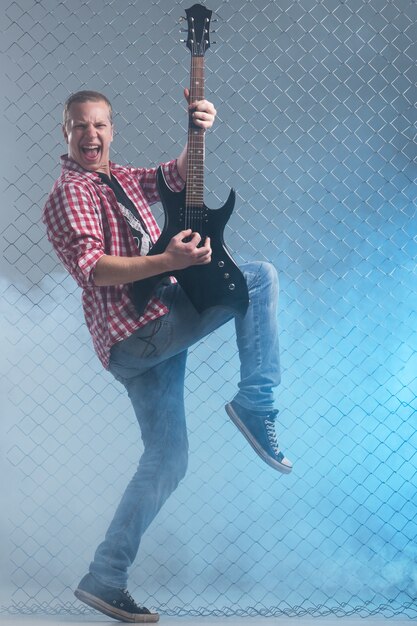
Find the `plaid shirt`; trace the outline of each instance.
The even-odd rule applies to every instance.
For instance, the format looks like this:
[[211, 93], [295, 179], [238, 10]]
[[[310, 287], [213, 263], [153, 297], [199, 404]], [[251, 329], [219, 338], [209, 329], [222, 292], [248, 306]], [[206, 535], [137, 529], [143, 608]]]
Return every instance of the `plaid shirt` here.
[[[138, 251], [130, 229], [120, 209], [113, 191], [93, 172], [86, 171], [66, 155], [61, 157], [62, 171], [47, 200], [43, 213], [43, 220], [47, 229], [47, 234], [60, 260], [82, 289], [82, 299], [85, 318], [98, 356], [105, 368], [109, 365], [110, 349], [113, 344], [128, 337], [138, 328], [167, 313], [167, 308], [155, 296], [150, 300], [143, 314], [139, 317], [129, 296], [129, 284], [103, 287], [96, 286], [94, 282], [94, 269], [98, 260], [104, 255], [135, 256]], [[156, 168], [152, 169], [125, 167], [110, 163], [111, 174], [116, 178], [136, 207], [153, 242], [159, 237], [160, 231], [148, 205], [160, 201], [156, 185]], [[162, 165], [168, 185], [175, 191], [180, 191], [185, 185], [178, 172], [175, 159]]]

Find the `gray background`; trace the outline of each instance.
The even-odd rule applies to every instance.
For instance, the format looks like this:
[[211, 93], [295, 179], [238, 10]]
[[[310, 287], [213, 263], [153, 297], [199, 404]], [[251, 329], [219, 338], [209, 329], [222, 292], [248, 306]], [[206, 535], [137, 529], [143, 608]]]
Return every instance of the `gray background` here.
[[[280, 441], [295, 465], [292, 475], [283, 477], [261, 464], [228, 421], [222, 405], [233, 395], [239, 372], [231, 324], [194, 348], [190, 356], [186, 398], [191, 447], [190, 472], [148, 532], [131, 576], [131, 591], [141, 600], [169, 614], [353, 614], [416, 615], [417, 573], [416, 524], [416, 293], [415, 268], [417, 7], [415, 0], [229, 0], [208, 7], [216, 11], [215, 44], [206, 54], [206, 92], [219, 111], [216, 128], [207, 135], [206, 203], [215, 209], [223, 204], [232, 185], [239, 197], [225, 237], [237, 260], [269, 259], [279, 268], [281, 285], [280, 315], [283, 379], [277, 399]], [[1, 351], [1, 605], [3, 611], [80, 611], [71, 591], [85, 570], [137, 461], [141, 445], [135, 418], [120, 386], [100, 367], [83, 322], [79, 290], [58, 263], [46, 239], [40, 217], [45, 198], [59, 172], [58, 159], [64, 148], [60, 128], [62, 104], [69, 93], [85, 87], [104, 91], [114, 103], [116, 131], [112, 157], [118, 162], [149, 166], [178, 154], [185, 139], [187, 119], [181, 91], [188, 81], [189, 53], [181, 42], [179, 18], [189, 6], [175, 1], [49, 0], [1, 0], [1, 149], [2, 182], [0, 307], [2, 316]]]

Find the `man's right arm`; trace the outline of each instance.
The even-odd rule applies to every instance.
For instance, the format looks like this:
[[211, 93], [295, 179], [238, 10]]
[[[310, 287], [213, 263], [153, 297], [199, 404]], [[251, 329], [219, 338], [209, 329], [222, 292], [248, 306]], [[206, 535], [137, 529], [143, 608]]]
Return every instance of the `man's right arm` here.
[[107, 255], [102, 255], [95, 265], [93, 279], [95, 286], [110, 286], [130, 283], [157, 275], [168, 273], [194, 265], [208, 264], [211, 260], [210, 238], [206, 239], [200, 247], [201, 237], [190, 229], [181, 232], [172, 238], [164, 252], [157, 255], [127, 257]]

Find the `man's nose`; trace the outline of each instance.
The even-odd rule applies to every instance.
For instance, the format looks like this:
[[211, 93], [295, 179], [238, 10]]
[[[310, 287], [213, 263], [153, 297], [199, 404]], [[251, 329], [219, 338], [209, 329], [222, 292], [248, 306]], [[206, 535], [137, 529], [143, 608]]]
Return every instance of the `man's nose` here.
[[96, 129], [94, 125], [93, 124], [89, 124], [86, 128], [86, 135], [89, 137], [95, 137], [96, 135]]

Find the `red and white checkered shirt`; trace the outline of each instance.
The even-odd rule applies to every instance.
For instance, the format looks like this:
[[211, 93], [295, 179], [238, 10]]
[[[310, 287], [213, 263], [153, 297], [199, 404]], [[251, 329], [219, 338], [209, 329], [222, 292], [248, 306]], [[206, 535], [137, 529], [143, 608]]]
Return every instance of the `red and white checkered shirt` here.
[[[136, 256], [138, 252], [134, 239], [113, 192], [101, 179], [98, 174], [84, 170], [65, 154], [61, 159], [62, 165], [61, 175], [55, 183], [44, 208], [43, 217], [49, 239], [63, 264], [83, 290], [82, 299], [85, 318], [98, 356], [105, 368], [108, 368], [110, 349], [113, 344], [130, 336], [136, 329], [165, 314], [168, 308], [154, 296], [149, 302], [143, 314], [140, 318], [129, 296], [129, 285], [99, 287], [94, 284], [94, 269], [98, 260], [104, 255], [127, 256]], [[115, 177], [138, 210], [153, 243], [159, 237], [160, 231], [148, 205], [159, 201], [156, 183], [156, 168], [151, 169], [127, 167], [110, 163], [111, 175]], [[178, 172], [176, 159], [162, 165], [167, 183], [173, 191], [180, 191], [185, 185]]]

